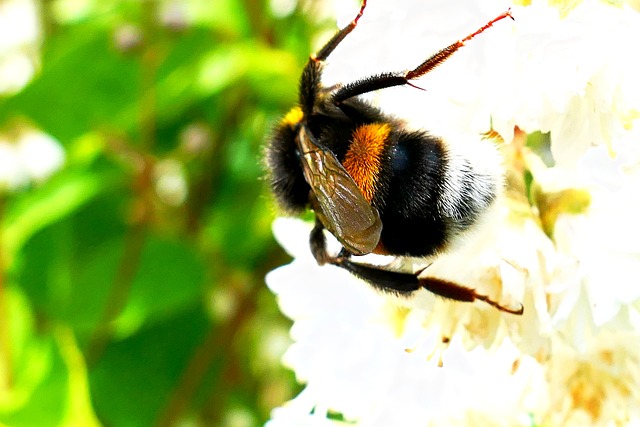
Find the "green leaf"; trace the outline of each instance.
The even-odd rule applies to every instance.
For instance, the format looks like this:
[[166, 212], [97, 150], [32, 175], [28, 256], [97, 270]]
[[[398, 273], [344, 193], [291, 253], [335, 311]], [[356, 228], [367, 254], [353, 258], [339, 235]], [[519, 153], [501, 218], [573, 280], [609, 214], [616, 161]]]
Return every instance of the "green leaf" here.
[[150, 236], [145, 245], [125, 309], [117, 322], [117, 334], [126, 335], [133, 329], [144, 322], [150, 322], [157, 321], [185, 308], [201, 302], [204, 286], [205, 272], [203, 264], [193, 249], [183, 241], [171, 240]]
[[90, 371], [90, 385], [96, 412], [106, 425], [112, 425], [121, 427], [154, 425], [171, 395], [194, 352], [210, 327], [207, 317], [201, 308], [174, 315], [121, 341], [108, 346], [103, 356]]
[[71, 325], [77, 333], [88, 333], [94, 328], [102, 310], [118, 264], [120, 260], [125, 230], [121, 209], [122, 195], [111, 192], [102, 194], [68, 216], [49, 224], [31, 237], [25, 244], [16, 270], [18, 283], [25, 291], [37, 313], [48, 320]]
[[[145, 323], [155, 321], [191, 305], [200, 303], [204, 287], [205, 269], [194, 250], [187, 242], [163, 237], [150, 233], [141, 237], [143, 245], [139, 259], [130, 259], [125, 245], [131, 244], [120, 217], [119, 204], [105, 196], [77, 212], [73, 216], [52, 225], [33, 237], [26, 246], [18, 277], [35, 307], [49, 318], [71, 326], [83, 342], [92, 334], [107, 309], [106, 305], [123, 305], [124, 310], [116, 325], [116, 334], [123, 336], [131, 333]], [[133, 275], [121, 283], [117, 273], [125, 263], [132, 263]], [[124, 300], [112, 301], [114, 286], [124, 288], [114, 291], [118, 293], [123, 292]]]
[[68, 171], [60, 174], [42, 186], [28, 193], [11, 206], [6, 215], [2, 239], [6, 251], [12, 254], [18, 251], [29, 238], [45, 227], [65, 217], [95, 197], [102, 191], [113, 186], [118, 181], [115, 175], [110, 173], [92, 174], [85, 171]]
[[8, 374], [11, 379], [8, 393], [0, 394], [0, 424], [6, 423], [12, 426], [60, 425], [75, 426], [80, 425], [89, 427], [98, 425], [91, 407], [88, 392], [88, 381], [87, 372], [81, 355], [70, 330], [63, 327], [38, 332], [29, 305], [23, 294], [14, 285], [4, 289], [5, 314], [3, 321], [4, 333], [8, 333], [10, 346], [8, 353], [2, 353], [3, 359], [0, 365], [8, 368]]
[[17, 361], [15, 369], [16, 383], [13, 388], [13, 397], [18, 400], [13, 402], [13, 408], [4, 408], [0, 406], [0, 422], [13, 427], [49, 426], [61, 424], [66, 412], [68, 397], [69, 373], [55, 340], [49, 336], [42, 337], [33, 336], [27, 346], [25, 358]]
[[127, 129], [135, 125], [138, 115], [134, 113], [126, 116], [119, 114], [124, 108], [128, 111], [136, 111], [138, 78], [138, 64], [135, 58], [125, 56], [117, 52], [111, 45], [111, 35], [106, 29], [96, 25], [87, 24], [60, 28], [56, 34], [48, 39], [44, 45], [41, 74], [22, 92], [0, 104], [0, 122], [12, 117], [25, 116], [36, 123], [39, 127], [65, 144], [94, 127], [103, 126], [115, 126]]

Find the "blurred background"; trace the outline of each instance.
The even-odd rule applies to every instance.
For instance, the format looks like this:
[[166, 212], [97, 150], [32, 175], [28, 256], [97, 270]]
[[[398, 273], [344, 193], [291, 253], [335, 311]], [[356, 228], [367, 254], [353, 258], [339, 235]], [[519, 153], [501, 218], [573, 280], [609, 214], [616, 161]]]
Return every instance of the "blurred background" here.
[[259, 426], [268, 419], [269, 411], [299, 392], [292, 374], [280, 366], [280, 356], [287, 347], [289, 322], [281, 316], [264, 282], [265, 273], [290, 260], [273, 240], [270, 227], [276, 212], [267, 190], [260, 158], [265, 136], [276, 121], [296, 102], [298, 75], [312, 48], [311, 39], [319, 32], [336, 30], [323, 2], [285, 0], [0, 0], [0, 426]]

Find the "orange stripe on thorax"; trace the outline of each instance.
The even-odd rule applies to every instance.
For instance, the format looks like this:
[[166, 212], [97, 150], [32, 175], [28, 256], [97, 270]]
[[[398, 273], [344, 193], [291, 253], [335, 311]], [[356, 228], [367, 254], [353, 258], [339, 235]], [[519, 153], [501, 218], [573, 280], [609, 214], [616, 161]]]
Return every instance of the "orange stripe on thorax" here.
[[392, 128], [388, 124], [380, 123], [374, 123], [360, 126], [353, 133], [351, 142], [343, 162], [343, 166], [359, 187], [367, 201], [371, 202], [375, 193], [385, 143]]

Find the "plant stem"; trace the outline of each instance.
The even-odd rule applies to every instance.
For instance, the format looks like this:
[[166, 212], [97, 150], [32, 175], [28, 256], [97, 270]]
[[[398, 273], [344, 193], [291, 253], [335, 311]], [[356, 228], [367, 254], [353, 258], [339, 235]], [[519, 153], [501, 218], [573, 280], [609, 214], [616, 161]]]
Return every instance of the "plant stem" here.
[[11, 354], [11, 350], [9, 333], [10, 329], [9, 324], [10, 319], [7, 311], [5, 258], [3, 241], [1, 239], [3, 231], [3, 221], [6, 204], [6, 199], [5, 195], [0, 195], [0, 376], [0, 390], [9, 390], [13, 384], [13, 366]]
[[154, 162], [151, 152], [155, 144], [157, 131], [156, 124], [157, 115], [156, 100], [156, 75], [159, 64], [159, 55], [156, 44], [158, 7], [157, 0], [143, 0], [142, 5], [143, 14], [142, 23], [144, 38], [144, 48], [141, 54], [141, 76], [140, 115], [139, 120], [141, 163], [133, 182], [134, 199], [133, 204], [133, 222], [126, 235], [123, 253], [102, 314], [93, 335], [90, 340], [87, 352], [87, 361], [90, 366], [100, 357], [109, 341], [111, 333], [111, 324], [124, 308], [137, 272], [144, 247], [149, 224], [152, 218], [153, 199], [153, 170]]

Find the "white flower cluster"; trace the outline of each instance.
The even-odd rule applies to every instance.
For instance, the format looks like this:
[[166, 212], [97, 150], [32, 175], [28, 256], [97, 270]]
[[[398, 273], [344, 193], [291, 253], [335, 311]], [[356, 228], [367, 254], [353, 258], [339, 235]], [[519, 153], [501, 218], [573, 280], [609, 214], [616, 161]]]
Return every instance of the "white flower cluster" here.
[[[412, 124], [445, 136], [450, 131], [480, 134], [494, 128], [504, 140], [507, 189], [485, 225], [458, 251], [435, 259], [428, 273], [468, 285], [505, 300], [520, 300], [526, 309], [521, 317], [505, 314], [485, 304], [447, 301], [420, 290], [407, 301], [382, 295], [344, 271], [330, 266], [318, 267], [308, 248], [309, 226], [299, 221], [279, 219], [274, 225], [275, 235], [295, 261], [268, 274], [266, 283], [277, 296], [282, 312], [294, 321], [291, 331], [293, 342], [283, 359], [307, 388], [291, 402], [273, 411], [268, 427], [311, 426], [640, 426], [640, 145], [640, 60], [634, 53], [640, 38], [640, 14], [622, 3], [594, 1], [562, 2], [534, 1], [525, 7], [504, 1], [371, 0], [359, 25], [330, 57], [325, 84], [349, 81], [379, 72], [413, 68], [431, 53], [472, 32], [510, 6], [515, 21], [502, 21], [473, 40], [441, 66], [415, 83], [426, 91], [405, 87], [380, 91], [371, 99]], [[539, 131], [550, 135], [550, 156], [527, 144], [527, 135]], [[355, 9], [341, 5], [337, 16], [352, 20]]]

